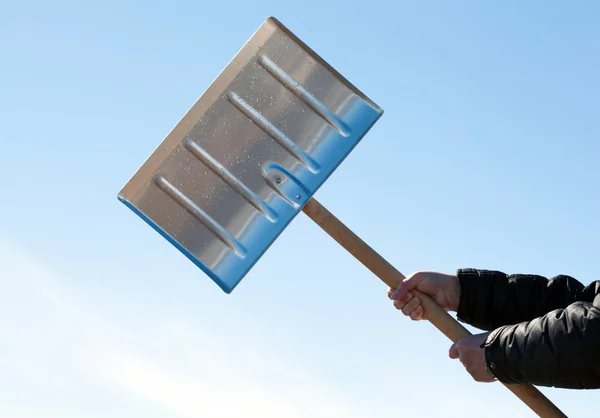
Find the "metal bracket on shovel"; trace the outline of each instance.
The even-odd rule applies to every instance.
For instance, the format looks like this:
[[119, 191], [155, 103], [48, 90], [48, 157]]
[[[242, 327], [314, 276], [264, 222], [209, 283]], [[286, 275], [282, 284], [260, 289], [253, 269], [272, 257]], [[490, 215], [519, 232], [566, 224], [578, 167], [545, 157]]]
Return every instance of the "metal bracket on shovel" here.
[[[337, 168], [383, 114], [381, 109], [278, 21], [269, 17], [118, 194], [119, 199], [191, 260], [227, 293], [232, 291], [301, 210], [390, 287], [396, 287], [405, 277], [346, 227], [314, 199], [313, 195]], [[471, 333], [428, 297], [419, 293], [428, 320], [454, 342]], [[506, 385], [509, 389], [542, 418], [566, 416], [532, 385]]]

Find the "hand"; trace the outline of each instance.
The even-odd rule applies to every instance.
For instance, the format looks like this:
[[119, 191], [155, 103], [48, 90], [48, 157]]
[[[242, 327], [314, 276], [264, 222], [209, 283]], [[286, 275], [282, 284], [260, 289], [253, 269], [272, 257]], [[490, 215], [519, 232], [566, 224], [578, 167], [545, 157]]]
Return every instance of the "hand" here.
[[465, 337], [454, 343], [449, 350], [449, 356], [453, 359], [459, 359], [463, 365], [476, 382], [494, 382], [496, 379], [489, 375], [486, 369], [485, 353], [485, 349], [481, 347], [490, 333], [483, 333]]
[[388, 289], [388, 297], [394, 301], [394, 306], [403, 312], [406, 316], [410, 316], [412, 320], [417, 320], [426, 319], [424, 310], [418, 297], [415, 297], [411, 290], [415, 289], [433, 298], [435, 302], [447, 311], [457, 311], [460, 297], [460, 284], [456, 275], [447, 274], [429, 271], [420, 271], [406, 278], [396, 289]]

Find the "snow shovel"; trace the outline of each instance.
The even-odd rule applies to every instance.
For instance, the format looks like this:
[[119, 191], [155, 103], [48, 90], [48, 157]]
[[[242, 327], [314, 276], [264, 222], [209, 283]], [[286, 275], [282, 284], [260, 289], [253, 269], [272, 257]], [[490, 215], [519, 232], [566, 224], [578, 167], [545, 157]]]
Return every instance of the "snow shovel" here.
[[[277, 20], [269, 17], [260, 27], [118, 194], [119, 199], [194, 263], [226, 293], [231, 292], [299, 212], [303, 212], [390, 287], [397, 286], [405, 277], [345, 226], [312, 197], [383, 114], [383, 110], [354, 86]], [[428, 320], [454, 342], [470, 333], [430, 298], [418, 292], [414, 292], [420, 297]], [[509, 389], [541, 417], [564, 417], [566, 416], [532, 385], [506, 385]]]

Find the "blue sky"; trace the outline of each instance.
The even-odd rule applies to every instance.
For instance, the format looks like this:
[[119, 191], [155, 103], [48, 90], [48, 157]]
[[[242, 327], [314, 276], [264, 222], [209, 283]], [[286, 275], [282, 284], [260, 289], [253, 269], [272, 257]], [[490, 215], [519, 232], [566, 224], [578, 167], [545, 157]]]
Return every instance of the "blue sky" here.
[[[413, 323], [392, 308], [384, 285], [303, 215], [299, 215], [233, 293], [229, 296], [115, 199], [118, 191], [268, 15], [279, 19], [385, 110], [385, 115], [315, 196], [405, 274], [424, 268], [450, 272], [461, 267], [494, 268], [511, 273], [570, 274], [584, 283], [599, 279], [596, 266], [600, 228], [600, 125], [596, 103], [600, 94], [598, 5], [593, 2], [452, 2], [306, 2], [302, 5], [273, 1], [187, 2], [4, 1], [0, 5], [0, 176], [3, 180], [0, 224], [0, 417], [55, 417], [333, 417], [464, 416], [465, 410], [484, 411], [487, 417], [530, 416], [528, 409], [501, 385], [475, 384], [459, 363], [448, 358], [449, 341], [427, 322]], [[542, 389], [568, 416], [582, 416], [598, 393]]]

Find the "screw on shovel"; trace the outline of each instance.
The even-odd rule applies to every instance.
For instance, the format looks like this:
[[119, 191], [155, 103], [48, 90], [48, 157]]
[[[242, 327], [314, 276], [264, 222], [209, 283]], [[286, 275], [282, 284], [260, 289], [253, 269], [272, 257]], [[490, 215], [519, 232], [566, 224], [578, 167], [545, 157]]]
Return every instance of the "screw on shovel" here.
[[[268, 18], [121, 190], [117, 198], [173, 245], [228, 294], [234, 289], [292, 220], [303, 211], [391, 288], [397, 286], [405, 277], [355, 235], [312, 197], [383, 114], [383, 110], [353, 85], [276, 19]], [[428, 320], [453, 341], [469, 335], [468, 331], [429, 298], [415, 291], [420, 298]], [[565, 416], [532, 385], [506, 385], [509, 389], [542, 418], [552, 418]]]

